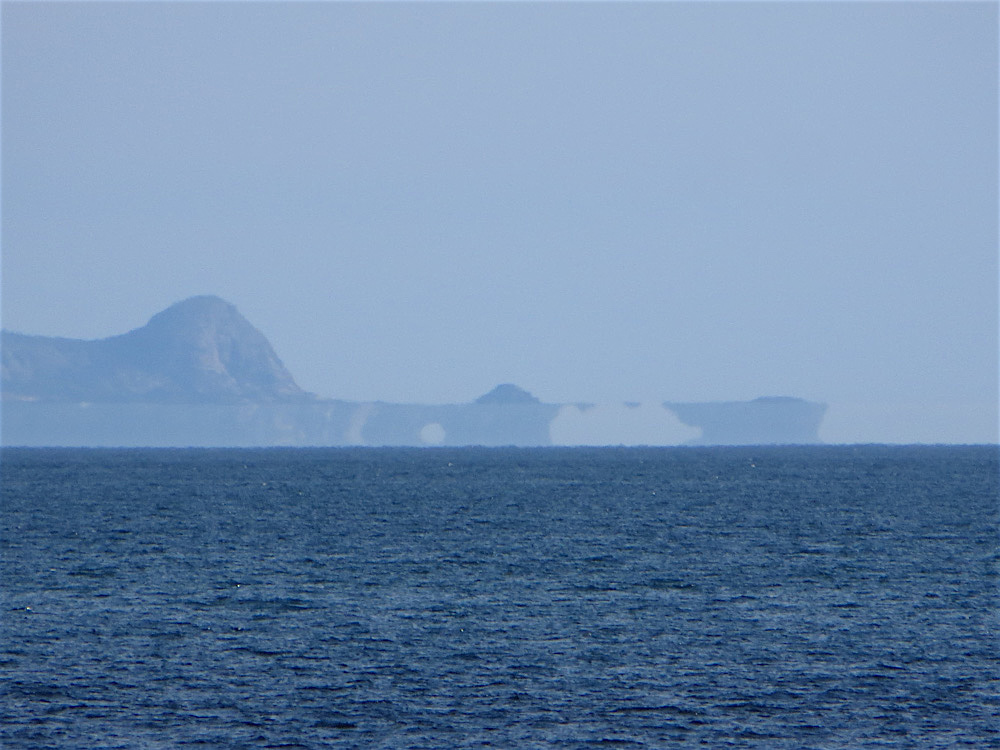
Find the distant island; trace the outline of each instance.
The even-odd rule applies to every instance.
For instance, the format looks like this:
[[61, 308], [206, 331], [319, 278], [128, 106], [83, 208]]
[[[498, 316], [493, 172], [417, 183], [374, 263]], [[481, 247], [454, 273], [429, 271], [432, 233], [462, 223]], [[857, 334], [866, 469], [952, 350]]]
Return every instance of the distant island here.
[[[614, 422], [617, 408], [625, 417], [640, 406], [634, 403], [600, 408], [585, 404], [547, 404], [514, 384], [502, 384], [468, 404], [433, 405], [354, 402], [319, 397], [301, 390], [265, 338], [233, 305], [213, 295], [186, 299], [153, 316], [147, 325], [123, 334], [92, 341], [2, 332], [2, 408], [0, 412], [0, 443], [10, 446], [431, 446], [435, 445], [532, 446], [572, 443], [589, 421], [598, 428], [580, 442], [601, 443], [599, 417]], [[656, 437], [656, 444], [816, 444], [826, 405], [788, 397], [768, 397], [746, 402], [666, 403], [655, 405], [651, 416], [667, 425]]]

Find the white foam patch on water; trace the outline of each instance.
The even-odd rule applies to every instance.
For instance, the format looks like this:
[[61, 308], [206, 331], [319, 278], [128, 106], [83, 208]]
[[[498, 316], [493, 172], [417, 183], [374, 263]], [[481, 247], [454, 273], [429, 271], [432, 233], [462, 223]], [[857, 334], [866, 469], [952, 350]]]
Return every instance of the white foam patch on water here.
[[419, 436], [422, 443], [426, 445], [441, 445], [444, 441], [446, 436], [446, 432], [441, 424], [436, 422], [426, 424], [420, 431]]
[[604, 405], [582, 408], [575, 405], [564, 405], [550, 425], [550, 438], [555, 445], [679, 445], [700, 437], [702, 430], [683, 424], [672, 411], [659, 404], [626, 404]]

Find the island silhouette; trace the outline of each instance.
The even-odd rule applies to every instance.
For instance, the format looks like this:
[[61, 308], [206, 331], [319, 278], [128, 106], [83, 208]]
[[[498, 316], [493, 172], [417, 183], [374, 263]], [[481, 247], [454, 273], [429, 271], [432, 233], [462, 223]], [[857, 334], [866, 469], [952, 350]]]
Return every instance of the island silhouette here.
[[[347, 401], [317, 396], [300, 389], [265, 337], [232, 304], [216, 296], [196, 296], [177, 303], [153, 316], [144, 327], [103, 339], [83, 340], [2, 332], [2, 409], [0, 413], [0, 441], [7, 446], [438, 446], [538, 446], [579, 442], [602, 443], [599, 417], [607, 423], [627, 419], [639, 404], [604, 405], [544, 403], [518, 385], [503, 383], [470, 403], [437, 405]], [[766, 397], [749, 401], [655, 404], [651, 415], [666, 425], [650, 444], [816, 444], [826, 405], [789, 397]], [[604, 427], [608, 444], [621, 443], [620, 437]]]

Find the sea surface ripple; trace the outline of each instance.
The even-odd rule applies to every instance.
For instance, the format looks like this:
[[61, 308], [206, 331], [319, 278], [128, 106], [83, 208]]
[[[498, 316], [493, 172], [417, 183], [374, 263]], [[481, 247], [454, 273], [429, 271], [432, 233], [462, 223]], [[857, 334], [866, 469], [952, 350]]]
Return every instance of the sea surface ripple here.
[[589, 748], [593, 747], [934, 748], [1000, 747], [1000, 595], [998, 591], [998, 452], [996, 446], [606, 449], [2, 450], [2, 643], [0, 647], [0, 743], [6, 748]]

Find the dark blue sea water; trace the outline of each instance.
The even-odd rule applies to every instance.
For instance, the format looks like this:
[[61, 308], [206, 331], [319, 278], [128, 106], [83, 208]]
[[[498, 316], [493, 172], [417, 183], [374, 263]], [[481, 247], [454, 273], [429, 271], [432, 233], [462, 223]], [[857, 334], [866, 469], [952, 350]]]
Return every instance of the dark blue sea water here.
[[403, 748], [540, 747], [983, 748], [1000, 746], [1000, 593], [998, 589], [998, 449], [994, 446], [647, 449], [199, 450], [6, 450], [2, 451], [2, 745], [6, 748]]

